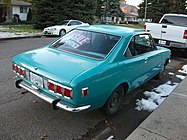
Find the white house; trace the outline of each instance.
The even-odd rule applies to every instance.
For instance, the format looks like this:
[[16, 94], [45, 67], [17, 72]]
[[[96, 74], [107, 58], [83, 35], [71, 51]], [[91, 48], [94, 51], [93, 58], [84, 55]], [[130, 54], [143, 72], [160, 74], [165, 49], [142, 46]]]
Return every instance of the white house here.
[[26, 21], [28, 12], [29, 12], [29, 10], [31, 7], [31, 3], [21, 1], [15, 0], [11, 0], [11, 7], [9, 8], [3, 8], [2, 4], [3, 6], [3, 4], [2, 0], [0, 0], [0, 10], [1, 8], [4, 9], [2, 14], [2, 17], [5, 16], [7, 20], [12, 20], [12, 19], [14, 15], [19, 15], [19, 19], [22, 21]]

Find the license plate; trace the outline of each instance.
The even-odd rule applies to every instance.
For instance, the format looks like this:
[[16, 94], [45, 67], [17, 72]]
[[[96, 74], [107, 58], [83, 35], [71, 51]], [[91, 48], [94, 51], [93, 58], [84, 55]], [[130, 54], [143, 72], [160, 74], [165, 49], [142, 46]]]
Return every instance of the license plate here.
[[32, 82], [38, 86], [43, 87], [43, 81], [42, 77], [39, 76], [31, 72], [30, 73], [30, 78], [31, 82]]
[[160, 40], [160, 44], [165, 45], [166, 45], [166, 41]]

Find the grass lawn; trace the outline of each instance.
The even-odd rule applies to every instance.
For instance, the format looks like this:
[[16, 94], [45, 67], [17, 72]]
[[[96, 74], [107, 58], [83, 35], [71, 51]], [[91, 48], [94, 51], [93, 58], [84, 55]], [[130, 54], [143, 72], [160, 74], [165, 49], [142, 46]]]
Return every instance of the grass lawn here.
[[0, 32], [5, 32], [16, 33], [20, 32], [19, 33], [21, 32], [34, 33], [41, 33], [42, 31], [43, 30], [34, 29], [32, 25], [0, 25]]
[[117, 26], [130, 27], [130, 28], [143, 29], [143, 26], [145, 25], [139, 24], [136, 25], [132, 24], [117, 24]]

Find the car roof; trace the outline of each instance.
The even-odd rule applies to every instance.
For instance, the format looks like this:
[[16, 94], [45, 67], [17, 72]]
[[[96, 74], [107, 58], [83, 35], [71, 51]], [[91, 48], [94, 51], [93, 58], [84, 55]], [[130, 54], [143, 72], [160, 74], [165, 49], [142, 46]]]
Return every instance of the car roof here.
[[183, 17], [187, 17], [187, 15], [183, 14], [174, 14], [170, 13], [172, 14], [169, 13], [168, 14], [164, 14], [164, 16], [176, 16]]
[[91, 31], [102, 33], [111, 34], [113, 35], [126, 37], [127, 36], [137, 34], [144, 33], [146, 32], [142, 29], [137, 29], [125, 27], [120, 26], [108, 25], [91, 25], [87, 26], [83, 26], [76, 28], [79, 29]]

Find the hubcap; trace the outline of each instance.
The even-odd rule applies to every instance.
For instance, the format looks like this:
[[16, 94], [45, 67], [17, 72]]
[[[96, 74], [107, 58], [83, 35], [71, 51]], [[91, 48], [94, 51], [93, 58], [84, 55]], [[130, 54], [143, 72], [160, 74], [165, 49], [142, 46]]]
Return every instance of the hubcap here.
[[111, 109], [112, 107], [116, 107], [117, 106], [119, 102], [119, 97], [120, 99], [119, 94], [120, 93], [115, 92], [113, 96], [112, 97], [110, 104]]

